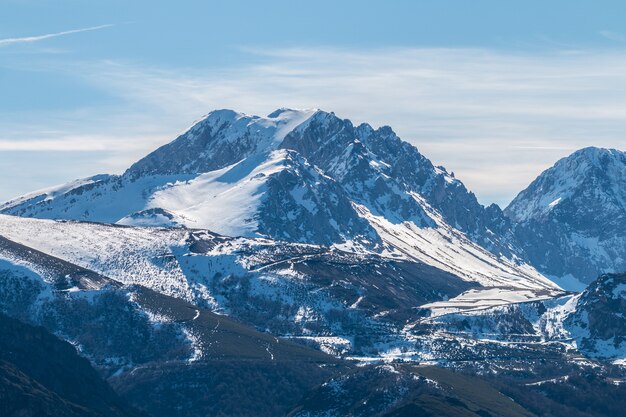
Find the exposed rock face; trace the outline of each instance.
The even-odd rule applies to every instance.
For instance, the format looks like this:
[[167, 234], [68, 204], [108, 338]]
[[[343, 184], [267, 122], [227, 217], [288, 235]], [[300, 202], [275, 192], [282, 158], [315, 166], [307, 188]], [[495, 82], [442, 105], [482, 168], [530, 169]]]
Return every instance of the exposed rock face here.
[[480, 245], [509, 256], [512, 249], [490, 229], [506, 230], [507, 221], [495, 207], [485, 208], [479, 204], [474, 194], [468, 191], [462, 183], [441, 167], [436, 167], [413, 146], [403, 141], [387, 126], [375, 129], [365, 123], [355, 128], [349, 120], [341, 120], [332, 113], [318, 112], [305, 124], [286, 135], [281, 147], [295, 150], [341, 184], [354, 201], [367, 207], [373, 214], [382, 216], [392, 222], [410, 221], [421, 227], [434, 226], [434, 221], [427, 213], [429, 207], [438, 211], [446, 223], [464, 232]]

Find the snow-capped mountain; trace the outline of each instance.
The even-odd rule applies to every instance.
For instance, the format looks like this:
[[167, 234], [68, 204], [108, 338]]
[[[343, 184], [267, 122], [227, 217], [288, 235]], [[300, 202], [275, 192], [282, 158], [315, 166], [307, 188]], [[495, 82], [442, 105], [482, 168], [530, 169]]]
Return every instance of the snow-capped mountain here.
[[[345, 197], [333, 183], [338, 183], [350, 200], [367, 208], [373, 215], [382, 216], [394, 223], [409, 222], [421, 227], [435, 226], [435, 222], [427, 212], [429, 207], [437, 210], [445, 221], [484, 246], [494, 247], [510, 255], [510, 248], [505, 244], [499, 244], [497, 235], [488, 230], [494, 219], [493, 209], [484, 209], [462, 183], [440, 167], [435, 167], [411, 145], [400, 140], [388, 126], [375, 130], [366, 124], [356, 127], [348, 120], [341, 120], [332, 113], [281, 109], [264, 118], [223, 110], [213, 111], [177, 139], [153, 152], [133, 165], [121, 176], [101, 175], [21, 197], [3, 204], [1, 209], [4, 213], [32, 217], [85, 220], [128, 224], [177, 225], [211, 229], [216, 232], [230, 235], [265, 236], [312, 243], [345, 242], [357, 235], [373, 238], [365, 225], [352, 224], [354, 231], [339, 237], [336, 231], [320, 240], [276, 229], [280, 223], [293, 222], [300, 215], [292, 210], [276, 210], [268, 200], [287, 197], [314, 215], [314, 221], [341, 224], [344, 230], [349, 222], [360, 223], [345, 205]], [[333, 213], [327, 213], [329, 207], [317, 207], [320, 197], [334, 201]], [[325, 187], [333, 188], [329, 195]]]
[[442, 168], [436, 167], [413, 146], [399, 139], [389, 127], [374, 129], [365, 123], [356, 127], [349, 121], [320, 110], [302, 111], [280, 109], [266, 117], [250, 116], [228, 110], [214, 111], [172, 142], [158, 149], [133, 165], [122, 176], [98, 176], [18, 198], [1, 206], [2, 213], [30, 217], [95, 221], [126, 225], [175, 226], [209, 230], [224, 235], [268, 238], [300, 243], [334, 245], [340, 249], [420, 261], [483, 286], [529, 290], [524, 299], [559, 289], [513, 255], [515, 248], [491, 229], [506, 223], [498, 208], [483, 208], [462, 183]]
[[561, 160], [544, 172], [513, 200], [504, 213], [513, 220], [516, 240], [523, 249], [526, 258], [540, 271], [555, 278], [556, 282], [564, 286], [575, 284], [576, 280], [587, 284], [603, 272], [621, 272], [626, 270], [626, 153], [614, 149], [584, 148]]
[[277, 148], [285, 134], [314, 115], [315, 111], [282, 111], [266, 118], [252, 117], [226, 110], [214, 111], [173, 142], [160, 148], [135, 164], [123, 176], [98, 176], [15, 200], [4, 206], [7, 213], [44, 218], [87, 220], [121, 224], [179, 226], [208, 229], [225, 235], [265, 236], [299, 242], [328, 244], [356, 240], [372, 247], [379, 243], [375, 233], [365, 220], [361, 219], [338, 184], [295, 152]]

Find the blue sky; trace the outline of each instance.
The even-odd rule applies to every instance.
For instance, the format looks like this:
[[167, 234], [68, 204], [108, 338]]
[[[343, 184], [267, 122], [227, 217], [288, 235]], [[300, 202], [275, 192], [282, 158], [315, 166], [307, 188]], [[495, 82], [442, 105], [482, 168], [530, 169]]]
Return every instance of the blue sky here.
[[416, 145], [427, 157], [455, 172], [483, 202], [505, 204], [553, 161], [583, 146], [626, 148], [626, 3], [619, 1], [319, 1], [311, 2], [193, 1], [1, 0], [0, 5], [0, 173], [0, 199], [101, 172], [119, 173], [148, 151], [167, 142], [211, 109], [228, 107], [253, 114], [267, 114], [277, 107], [322, 108], [354, 121], [391, 126], [400, 136]]

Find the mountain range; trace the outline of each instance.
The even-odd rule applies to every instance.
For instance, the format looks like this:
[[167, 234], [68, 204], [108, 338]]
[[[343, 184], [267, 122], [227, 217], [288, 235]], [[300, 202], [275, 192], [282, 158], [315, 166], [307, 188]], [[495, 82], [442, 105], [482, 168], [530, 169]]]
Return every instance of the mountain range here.
[[495, 204], [484, 208], [467, 188], [442, 167], [436, 167], [413, 146], [397, 137], [389, 127], [374, 129], [365, 123], [355, 127], [350, 121], [320, 110], [302, 111], [280, 109], [265, 117], [249, 116], [229, 110], [214, 111], [172, 142], [158, 149], [134, 164], [122, 176], [99, 175], [17, 198], [2, 204], [0, 213], [31, 217], [103, 222], [130, 225], [199, 228], [230, 236], [264, 237], [291, 242], [341, 246], [376, 252], [407, 251], [394, 236], [408, 235], [414, 240], [424, 230], [433, 231], [443, 239], [464, 239], [498, 256], [530, 265], [561, 284], [569, 279], [588, 283], [600, 274], [626, 268], [624, 253], [626, 155], [622, 151], [591, 148], [580, 150], [543, 173], [503, 211]]
[[[457, 412], [461, 415], [502, 415], [512, 397], [519, 405], [509, 415], [547, 415], [521, 400], [540, 394], [552, 412], [573, 415], [581, 409], [563, 396], [567, 379], [585, 381], [591, 369], [598, 379], [576, 388], [590, 397], [626, 379], [626, 333], [624, 296], [626, 263], [626, 153], [614, 149], [582, 148], [541, 174], [503, 210], [496, 205], [484, 207], [453, 173], [434, 165], [412, 145], [400, 139], [390, 128], [354, 124], [325, 111], [280, 109], [263, 118], [228, 110], [212, 111], [182, 135], [133, 164], [121, 175], [98, 175], [12, 199], [0, 205], [0, 311], [29, 323], [39, 325], [73, 344], [128, 403], [152, 415], [192, 416], [210, 410], [228, 415], [324, 415], [347, 415], [341, 404], [375, 398], [379, 390], [394, 392], [375, 412], [366, 407], [349, 411], [354, 415], [408, 415], [412, 412]], [[235, 398], [219, 381], [244, 386], [259, 377], [262, 388]], [[466, 385], [485, 383], [486, 399], [478, 401], [457, 393]], [[466, 373], [458, 378], [441, 371], [415, 368], [418, 363], [434, 364]], [[493, 380], [467, 381], [477, 375], [505, 375], [513, 381], [508, 388]], [[247, 366], [255, 366], [256, 373], [241, 372]]]

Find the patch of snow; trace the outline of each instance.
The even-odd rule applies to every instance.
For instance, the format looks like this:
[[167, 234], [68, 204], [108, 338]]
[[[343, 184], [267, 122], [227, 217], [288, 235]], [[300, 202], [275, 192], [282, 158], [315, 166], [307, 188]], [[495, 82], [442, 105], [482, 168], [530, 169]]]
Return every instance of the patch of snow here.
[[187, 361], [190, 363], [196, 362], [202, 358], [204, 354], [203, 351], [203, 343], [201, 338], [195, 334], [188, 328], [183, 328], [183, 333], [189, 342], [191, 346], [192, 350], [192, 354]]
[[488, 309], [493, 307], [539, 300], [543, 300], [552, 298], [551, 294], [540, 295], [533, 291], [516, 288], [483, 288], [479, 289], [472, 289], [446, 301], [442, 301], [426, 304], [420, 307], [431, 309], [431, 318], [453, 313]]
[[561, 200], [562, 198], [560, 197], [548, 204], [548, 208], [551, 209], [555, 207]]

